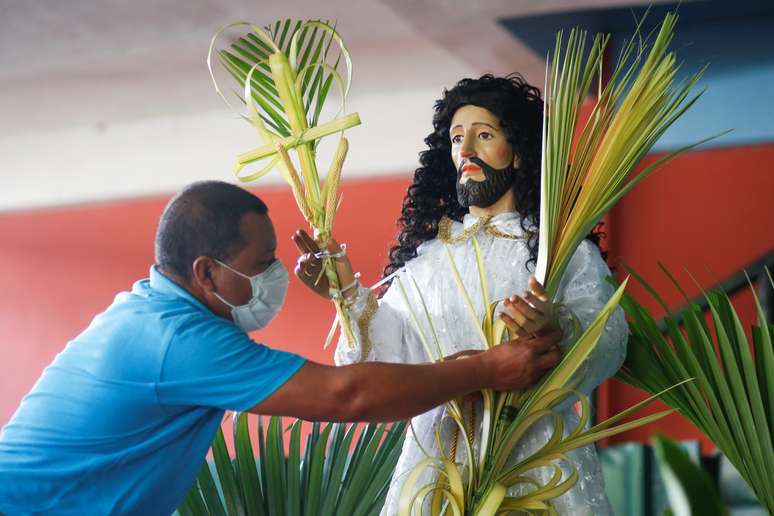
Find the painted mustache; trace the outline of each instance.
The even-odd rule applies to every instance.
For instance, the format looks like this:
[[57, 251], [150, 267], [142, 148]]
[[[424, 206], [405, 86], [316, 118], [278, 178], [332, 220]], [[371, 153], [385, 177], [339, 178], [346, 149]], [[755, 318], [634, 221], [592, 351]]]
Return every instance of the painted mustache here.
[[[456, 186], [458, 201], [461, 206], [467, 207], [471, 206], [484, 207], [490, 206], [499, 200], [513, 184], [515, 169], [511, 164], [501, 169], [495, 169], [476, 156], [461, 160], [457, 173], [457, 181]], [[485, 177], [484, 181], [475, 181], [471, 179], [464, 184], [460, 183], [463, 168], [471, 163], [480, 167]]]

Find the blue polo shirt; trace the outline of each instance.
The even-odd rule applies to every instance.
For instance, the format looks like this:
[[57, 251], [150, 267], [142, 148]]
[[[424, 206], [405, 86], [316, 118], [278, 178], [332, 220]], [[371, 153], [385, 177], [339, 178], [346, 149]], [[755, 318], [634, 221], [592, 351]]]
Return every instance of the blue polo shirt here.
[[153, 267], [149, 278], [135, 283], [131, 292], [120, 293], [109, 308], [95, 318], [87, 329], [67, 345], [46, 369], [0, 434], [0, 512], [7, 515], [40, 513], [84, 516], [107, 514], [168, 515], [176, 509], [193, 482], [226, 410], [245, 411], [262, 401], [287, 381], [305, 362], [301, 357], [256, 344], [232, 322], [217, 316]]

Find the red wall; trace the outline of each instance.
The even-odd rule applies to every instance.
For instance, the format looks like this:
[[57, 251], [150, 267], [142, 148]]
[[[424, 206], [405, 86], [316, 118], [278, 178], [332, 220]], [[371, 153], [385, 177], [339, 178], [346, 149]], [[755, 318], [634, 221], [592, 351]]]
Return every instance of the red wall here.
[[[4, 294], [0, 306], [0, 426], [8, 421], [24, 395], [32, 387], [42, 370], [66, 344], [89, 324], [93, 316], [107, 307], [117, 292], [130, 289], [134, 281], [146, 277], [153, 260], [153, 239], [158, 219], [167, 201], [167, 196], [153, 199], [125, 201], [62, 209], [0, 215], [0, 281]], [[348, 242], [352, 262], [369, 284], [377, 280], [386, 260], [387, 243], [395, 237], [394, 227], [408, 180], [392, 178], [365, 182], [349, 181], [342, 185], [343, 200], [336, 224], [335, 234], [339, 241]], [[254, 334], [254, 338], [277, 348], [291, 350], [321, 362], [332, 362], [332, 349], [323, 352], [322, 344], [333, 319], [333, 305], [305, 290], [294, 277], [291, 281], [286, 306], [268, 329]], [[289, 237], [297, 227], [305, 227], [288, 189], [283, 186], [253, 190], [268, 204], [278, 237], [278, 257], [291, 269], [298, 254]]]
[[[690, 297], [701, 293], [685, 271], [689, 271], [704, 288], [710, 287], [774, 249], [774, 164], [774, 144], [696, 151], [679, 158], [640, 184], [613, 209], [610, 219], [610, 258], [613, 263], [626, 263], [653, 285], [673, 310], [683, 303], [682, 297], [660, 271], [656, 262], [661, 261], [678, 279]], [[676, 438], [698, 438], [698, 431], [680, 415], [672, 415], [650, 427], [637, 429], [612, 440], [648, 440], [654, 426]], [[599, 407], [603, 415], [617, 412], [644, 398], [640, 392], [627, 386], [616, 385], [601, 394], [608, 405]], [[749, 328], [755, 320], [752, 294], [745, 292], [737, 295], [734, 299], [744, 326]], [[636, 282], [630, 282], [629, 291], [656, 314], [663, 313]], [[665, 407], [658, 402], [648, 411], [652, 412]], [[626, 273], [619, 267], [617, 274], [621, 279]], [[703, 439], [706, 450], [710, 441]], [[657, 157], [651, 157], [645, 162], [651, 162]]]
[[[153, 259], [153, 237], [158, 218], [166, 202], [166, 197], [32, 212], [0, 215], [0, 278], [4, 293], [0, 306], [0, 426], [6, 422], [43, 369], [73, 336], [77, 335], [97, 313], [106, 307], [118, 291], [129, 289], [133, 281], [146, 276]], [[655, 261], [661, 260], [676, 273], [687, 267], [705, 287], [715, 283], [774, 247], [772, 194], [774, 190], [774, 144], [751, 147], [698, 151], [682, 157], [638, 186], [614, 210], [608, 224], [610, 259], [615, 263], [626, 262], [651, 281], [673, 307], [680, 304], [680, 299], [658, 272]], [[395, 237], [395, 223], [409, 178], [397, 178], [344, 182], [342, 207], [336, 223], [336, 238], [349, 244], [350, 256], [368, 284], [376, 280], [386, 260], [387, 245]], [[333, 317], [332, 307], [291, 280], [287, 306], [268, 329], [255, 335], [258, 340], [281, 349], [293, 350], [318, 361], [330, 363], [332, 351], [320, 349]], [[287, 187], [255, 189], [268, 204], [279, 238], [278, 256], [290, 267], [297, 256], [289, 237], [296, 227], [304, 227]], [[617, 412], [643, 396], [631, 388], [609, 386], [602, 390], [601, 415]], [[695, 438], [699, 435], [681, 416], [672, 416], [656, 425], [674, 437]], [[647, 439], [653, 428], [633, 431], [620, 439]], [[745, 325], [751, 322], [750, 299], [741, 297]], [[635, 284], [630, 291], [655, 308]], [[698, 289], [682, 274], [690, 296]]]

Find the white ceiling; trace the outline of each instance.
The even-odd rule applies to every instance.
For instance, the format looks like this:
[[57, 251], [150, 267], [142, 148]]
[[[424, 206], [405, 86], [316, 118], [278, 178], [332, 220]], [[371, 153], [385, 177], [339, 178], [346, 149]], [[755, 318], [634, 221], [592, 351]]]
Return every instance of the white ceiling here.
[[[206, 178], [232, 179], [231, 166], [235, 155], [259, 144], [257, 135], [224, 106], [212, 87], [205, 65], [207, 45], [216, 28], [243, 18], [262, 25], [284, 18], [334, 19], [353, 57], [354, 75], [347, 111], [359, 111], [363, 125], [348, 132], [351, 146], [344, 177], [410, 173], [429, 128], [433, 100], [460, 78], [488, 72], [502, 74], [518, 70], [536, 84], [542, 84], [543, 63], [496, 22], [498, 18], [552, 11], [640, 3], [636, 0], [497, 0], [482, 2], [451, 0], [346, 0], [272, 2], [237, 0], [80, 0], [0, 0], [0, 207], [2, 211], [25, 209], [170, 192], [191, 181]], [[276, 173], [261, 181], [278, 181]]]

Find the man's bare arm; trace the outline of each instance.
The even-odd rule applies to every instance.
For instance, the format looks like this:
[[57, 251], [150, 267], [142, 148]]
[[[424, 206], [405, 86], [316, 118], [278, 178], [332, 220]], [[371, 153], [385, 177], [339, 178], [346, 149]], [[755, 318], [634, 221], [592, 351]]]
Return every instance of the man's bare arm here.
[[498, 390], [519, 390], [529, 387], [558, 362], [560, 355], [557, 344], [561, 336], [557, 331], [503, 344], [491, 350], [473, 355], [460, 360], [448, 360], [441, 363], [409, 365], [374, 362], [335, 367], [308, 362], [276, 392], [250, 410], [258, 414], [292, 416], [314, 421], [391, 421], [403, 419], [422, 413], [451, 399], [488, 388]]

